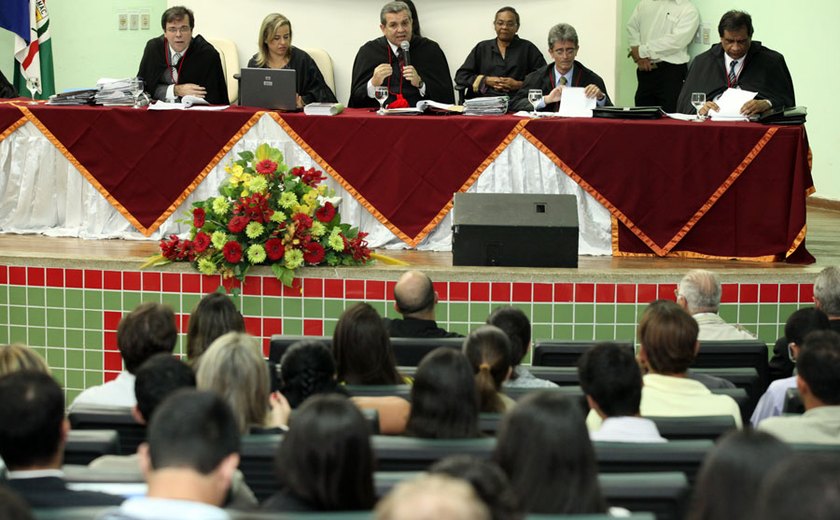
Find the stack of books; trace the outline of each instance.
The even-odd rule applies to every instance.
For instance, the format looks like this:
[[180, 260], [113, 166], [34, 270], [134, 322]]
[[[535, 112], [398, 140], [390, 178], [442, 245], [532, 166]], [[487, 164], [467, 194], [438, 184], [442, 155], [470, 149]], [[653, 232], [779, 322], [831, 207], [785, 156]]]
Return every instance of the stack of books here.
[[50, 96], [47, 104], [52, 105], [69, 106], [90, 105], [94, 104], [95, 96], [98, 92], [97, 89], [80, 89], [76, 90], [68, 91]]

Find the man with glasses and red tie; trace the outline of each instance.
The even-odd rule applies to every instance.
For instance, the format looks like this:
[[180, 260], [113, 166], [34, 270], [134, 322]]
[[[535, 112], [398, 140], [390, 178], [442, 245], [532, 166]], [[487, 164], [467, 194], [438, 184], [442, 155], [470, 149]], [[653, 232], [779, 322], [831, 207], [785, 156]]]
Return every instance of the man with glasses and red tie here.
[[193, 36], [195, 20], [192, 11], [182, 6], [175, 6], [166, 10], [161, 17], [161, 25], [165, 33], [147, 42], [137, 75], [144, 81], [146, 90], [153, 99], [170, 102], [175, 102], [188, 95], [203, 98], [209, 103], [224, 105], [228, 104], [227, 89], [220, 57], [215, 48], [200, 35]]
[[700, 115], [705, 115], [710, 110], [720, 110], [715, 101], [727, 88], [738, 88], [757, 93], [756, 97], [742, 105], [741, 114], [748, 116], [761, 113], [774, 108], [792, 107], [796, 105], [792, 79], [783, 55], [764, 46], [760, 42], [752, 40], [753, 30], [752, 20], [748, 13], [734, 10], [723, 14], [718, 27], [720, 42], [697, 56], [691, 64], [677, 104], [677, 112], [692, 114], [696, 112], [691, 103], [691, 94], [695, 92], [706, 93], [707, 103], [699, 109]]
[[555, 112], [559, 110], [560, 101], [564, 87], [583, 87], [587, 97], [595, 98], [599, 107], [612, 105], [603, 80], [600, 76], [575, 59], [579, 50], [579, 40], [576, 30], [570, 25], [562, 23], [551, 28], [548, 35], [549, 55], [555, 60], [547, 66], [542, 67], [526, 76], [523, 85], [517, 92], [510, 104], [510, 111], [532, 110], [532, 106], [528, 98], [528, 90], [540, 89], [544, 96], [533, 109], [540, 111]]

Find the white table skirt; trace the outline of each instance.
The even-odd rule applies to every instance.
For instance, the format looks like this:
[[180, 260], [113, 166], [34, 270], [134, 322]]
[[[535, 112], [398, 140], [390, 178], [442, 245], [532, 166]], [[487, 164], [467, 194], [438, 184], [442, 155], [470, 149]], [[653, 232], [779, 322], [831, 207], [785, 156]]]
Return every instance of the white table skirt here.
[[[289, 166], [319, 167], [309, 155], [268, 115], [264, 115], [243, 137], [209, 174], [203, 182], [153, 235], [147, 238], [138, 231], [103, 197], [33, 124], [28, 122], [0, 142], [0, 231], [16, 233], [38, 233], [50, 236], [78, 237], [88, 239], [154, 239], [187, 232], [189, 227], [175, 221], [183, 218], [194, 200], [202, 200], [217, 194], [217, 187], [225, 177], [224, 166], [237, 158], [240, 151], [255, 149], [258, 144], [265, 142], [282, 150]], [[577, 196], [580, 231], [579, 255], [611, 255], [611, 221], [609, 211], [583, 190], [533, 145], [518, 135], [477, 180], [469, 191], [479, 193], [524, 193], [573, 194]], [[326, 181], [342, 197], [341, 212], [343, 221], [369, 233], [368, 240], [371, 247], [395, 249], [408, 247], [342, 188], [333, 178]], [[451, 212], [416, 248], [422, 250], [451, 251]]]

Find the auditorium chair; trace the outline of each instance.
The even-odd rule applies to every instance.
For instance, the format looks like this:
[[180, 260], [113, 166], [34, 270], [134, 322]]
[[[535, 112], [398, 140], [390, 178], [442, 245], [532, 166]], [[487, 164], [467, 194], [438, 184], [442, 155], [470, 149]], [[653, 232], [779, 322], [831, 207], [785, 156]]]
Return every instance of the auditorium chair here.
[[[438, 347], [447, 347], [461, 350], [464, 338], [391, 338], [390, 340], [397, 366], [417, 366], [424, 356]], [[279, 362], [288, 347], [294, 343], [302, 340], [319, 341], [331, 348], [332, 338], [328, 336], [295, 336], [273, 335], [270, 340], [269, 359], [274, 362]]]
[[136, 453], [137, 446], [146, 439], [146, 426], [136, 422], [129, 407], [123, 407], [92, 405], [78, 405], [73, 407], [68, 416], [71, 426], [71, 431], [78, 430], [100, 430], [104, 429], [117, 430], [119, 437], [119, 454], [128, 455]]
[[721, 389], [712, 389], [711, 392], [718, 395], [727, 395], [734, 399], [738, 405], [742, 416], [742, 423], [745, 425], [749, 424], [750, 419], [755, 408], [755, 404], [743, 388], [723, 388]]
[[406, 384], [399, 385], [344, 385], [343, 388], [352, 396], [378, 397], [389, 396], [395, 396], [410, 400], [411, 386]]
[[303, 50], [309, 54], [318, 67], [324, 78], [325, 82], [334, 94], [336, 93], [333, 65], [330, 55], [323, 48], [304, 48]]
[[283, 355], [291, 345], [299, 341], [318, 341], [324, 344], [326, 347], [331, 349], [332, 343], [332, 336], [296, 336], [275, 334], [271, 336], [269, 350], [269, 360], [275, 363], [279, 363]]
[[681, 417], [662, 417], [646, 416], [646, 418], [654, 421], [661, 435], [670, 440], [708, 439], [713, 441], [728, 431], [736, 429], [735, 419], [731, 416], [725, 415], [723, 416], [703, 416]]
[[803, 414], [805, 410], [798, 388], [790, 388], [786, 390], [782, 413], [784, 414]]
[[[576, 367], [579, 357], [590, 348], [605, 341], [589, 341], [539, 340], [534, 343], [532, 355], [532, 365], [537, 366], [541, 366]], [[622, 347], [626, 348], [635, 353], [633, 344], [629, 342], [613, 342]]]
[[484, 459], [489, 459], [495, 447], [496, 439], [492, 437], [485, 437], [473, 439], [424, 439], [408, 437], [388, 436], [374, 436], [371, 441], [377, 461], [377, 469], [381, 471], [424, 471], [432, 464], [443, 458], [452, 455], [471, 455]]
[[593, 442], [600, 473], [639, 473], [662, 472], [683, 472], [692, 484], [695, 480], [700, 466], [705, 456], [714, 445], [713, 441], [706, 439], [698, 440], [677, 440], [664, 443], [635, 443]]
[[220, 38], [208, 38], [207, 41], [216, 49], [220, 56], [223, 72], [227, 87], [227, 94], [230, 104], [234, 104], [238, 101], [239, 91], [239, 80], [234, 76], [239, 74], [240, 68], [240, 64], [236, 45], [232, 40]]
[[695, 360], [692, 365], [692, 369], [750, 367], [754, 368], [758, 375], [758, 384], [753, 395], [760, 396], [765, 392], [770, 382], [769, 375], [768, 352], [767, 345], [759, 340], [742, 340], [738, 341], [701, 341], [699, 351]]
[[653, 513], [657, 520], [679, 520], [683, 518], [686, 509], [691, 487], [685, 474], [681, 472], [645, 472], [641, 473], [603, 473], [598, 476], [604, 497], [609, 505], [613, 507], [622, 507], [631, 511], [648, 512]]
[[71, 430], [68, 435], [64, 448], [64, 464], [79, 465], [87, 465], [93, 460], [104, 455], [116, 455], [120, 454], [118, 433], [114, 430]]

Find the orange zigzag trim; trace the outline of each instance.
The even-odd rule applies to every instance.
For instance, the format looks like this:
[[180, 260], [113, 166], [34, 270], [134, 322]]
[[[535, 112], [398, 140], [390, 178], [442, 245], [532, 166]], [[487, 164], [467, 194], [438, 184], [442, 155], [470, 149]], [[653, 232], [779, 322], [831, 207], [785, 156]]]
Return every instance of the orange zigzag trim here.
[[5, 139], [19, 128], [24, 125], [27, 121], [26, 117], [23, 114], [19, 119], [13, 123], [4, 131], [0, 135], [0, 141]]

